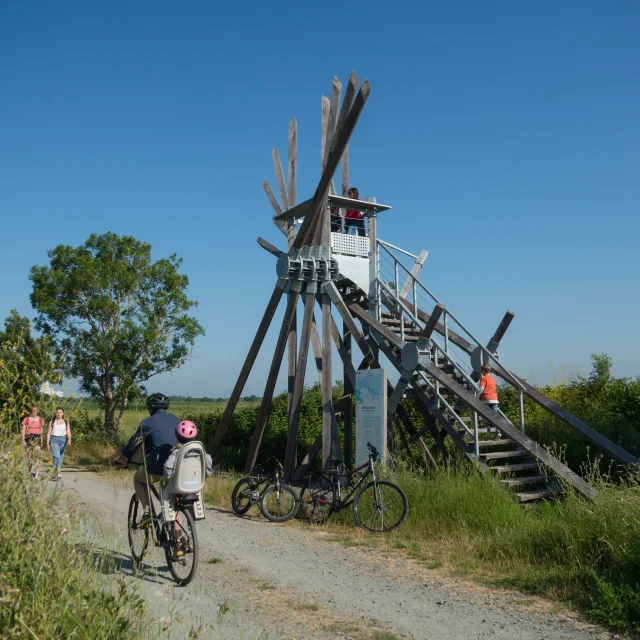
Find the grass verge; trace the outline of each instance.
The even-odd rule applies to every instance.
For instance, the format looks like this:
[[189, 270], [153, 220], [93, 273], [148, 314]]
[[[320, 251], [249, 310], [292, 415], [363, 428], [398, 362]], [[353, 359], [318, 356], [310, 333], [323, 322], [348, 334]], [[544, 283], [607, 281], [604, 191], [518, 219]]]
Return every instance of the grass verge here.
[[143, 600], [121, 580], [114, 589], [106, 588], [98, 573], [100, 563], [109, 559], [96, 557], [82, 536], [85, 529], [79, 516], [62, 504], [54, 485], [43, 480], [33, 481], [19, 447], [0, 447], [0, 556], [0, 638], [61, 638], [74, 637], [92, 640], [156, 637], [156, 632], [150, 629]]

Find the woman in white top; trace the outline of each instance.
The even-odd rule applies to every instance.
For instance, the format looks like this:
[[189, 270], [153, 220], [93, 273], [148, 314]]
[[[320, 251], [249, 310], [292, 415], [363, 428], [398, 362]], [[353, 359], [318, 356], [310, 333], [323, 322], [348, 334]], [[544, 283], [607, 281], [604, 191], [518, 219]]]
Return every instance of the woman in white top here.
[[47, 449], [52, 452], [54, 472], [53, 479], [56, 482], [61, 476], [61, 470], [64, 454], [67, 446], [71, 445], [71, 434], [69, 422], [64, 419], [64, 409], [60, 408], [56, 408], [55, 419], [49, 422], [47, 437]]

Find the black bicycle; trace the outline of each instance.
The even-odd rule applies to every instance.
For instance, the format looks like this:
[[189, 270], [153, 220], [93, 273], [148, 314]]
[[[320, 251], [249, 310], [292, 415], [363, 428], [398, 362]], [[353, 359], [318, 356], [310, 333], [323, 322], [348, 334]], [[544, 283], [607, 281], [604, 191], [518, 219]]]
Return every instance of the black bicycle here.
[[[194, 517], [192, 511], [194, 502], [198, 500], [198, 494], [174, 495], [175, 521], [165, 520], [161, 496], [154, 485], [148, 483], [150, 494], [150, 518], [142, 522], [143, 506], [134, 492], [130, 502], [128, 514], [128, 538], [133, 559], [136, 564], [141, 563], [146, 553], [151, 536], [156, 547], [163, 547], [170, 573], [178, 586], [185, 586], [191, 582], [195, 576], [199, 559], [199, 549]], [[159, 514], [156, 508], [153, 497], [160, 503]]]
[[[300, 493], [301, 513], [311, 521], [320, 523], [325, 521], [331, 514], [352, 505], [353, 515], [358, 526], [375, 533], [387, 533], [399, 527], [408, 515], [408, 500], [402, 488], [390, 481], [377, 479], [375, 465], [380, 458], [379, 451], [370, 443], [366, 443], [369, 450], [368, 461], [350, 472], [340, 472], [343, 460], [332, 460], [334, 468], [329, 472], [309, 475], [307, 484]], [[370, 475], [371, 481], [365, 482]], [[346, 495], [341, 496], [344, 488]]]
[[290, 520], [297, 514], [300, 504], [296, 492], [290, 487], [284, 483], [284, 471], [280, 462], [276, 460], [273, 474], [265, 474], [263, 468], [256, 468], [252, 469], [252, 475], [241, 479], [234, 487], [231, 498], [233, 511], [239, 515], [245, 515], [254, 504], [258, 504], [263, 516], [273, 522], [284, 522]]

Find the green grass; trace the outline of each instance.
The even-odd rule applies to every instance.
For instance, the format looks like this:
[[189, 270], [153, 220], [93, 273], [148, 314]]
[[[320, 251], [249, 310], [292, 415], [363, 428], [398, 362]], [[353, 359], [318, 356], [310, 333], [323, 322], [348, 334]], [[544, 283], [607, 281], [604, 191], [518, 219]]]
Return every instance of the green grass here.
[[56, 490], [45, 480], [36, 483], [30, 479], [27, 465], [18, 448], [3, 445], [0, 449], [0, 614], [0, 638], [80, 638], [88, 640], [154, 637], [155, 631], [150, 630], [144, 601], [121, 580], [113, 590], [99, 575], [102, 566], [108, 574], [110, 557], [96, 555], [83, 536], [85, 528], [79, 516], [59, 499]]

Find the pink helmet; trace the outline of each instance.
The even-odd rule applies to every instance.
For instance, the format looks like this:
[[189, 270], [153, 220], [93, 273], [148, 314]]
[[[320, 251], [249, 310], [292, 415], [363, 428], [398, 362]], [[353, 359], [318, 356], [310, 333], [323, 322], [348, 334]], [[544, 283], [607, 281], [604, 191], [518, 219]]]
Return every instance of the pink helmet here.
[[189, 440], [194, 439], [197, 435], [197, 428], [195, 424], [191, 421], [186, 420], [179, 423], [176, 428], [176, 434], [179, 439]]

